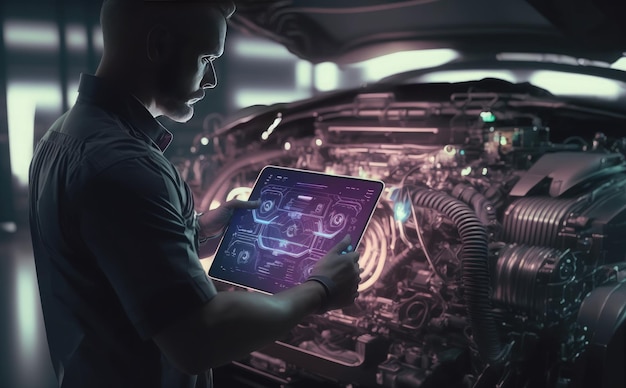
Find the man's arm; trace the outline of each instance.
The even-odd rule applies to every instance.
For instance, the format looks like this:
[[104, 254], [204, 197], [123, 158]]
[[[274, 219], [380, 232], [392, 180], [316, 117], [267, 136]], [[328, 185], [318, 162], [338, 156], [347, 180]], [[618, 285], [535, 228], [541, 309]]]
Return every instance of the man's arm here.
[[80, 206], [79, 230], [84, 242], [118, 297], [129, 319], [144, 339], [152, 338], [166, 356], [183, 371], [194, 373], [240, 358], [285, 334], [307, 315], [318, 310], [322, 304], [327, 309], [339, 308], [353, 303], [359, 282], [358, 252], [343, 253], [351, 243], [349, 238], [344, 239], [318, 261], [311, 274], [331, 279], [330, 298], [326, 298], [326, 287], [316, 281], [311, 281], [272, 296], [247, 292], [217, 293], [198, 260], [197, 254], [190, 247], [193, 243], [183, 211], [185, 207], [162, 172], [153, 168], [148, 158], [134, 158], [109, 167], [85, 188], [84, 199], [78, 202]]
[[[232, 292], [220, 292], [207, 304], [161, 331], [153, 339], [167, 357], [181, 370], [190, 374], [197, 374], [208, 369], [239, 359], [279, 338], [293, 328], [306, 316], [319, 310], [326, 297], [325, 287], [315, 281], [308, 281], [295, 287], [273, 295], [242, 291]], [[336, 285], [330, 300], [329, 309], [339, 308], [353, 303], [360, 278], [357, 261], [359, 256], [357, 252], [341, 253], [349, 246], [350, 240], [346, 238], [319, 261], [312, 274], [325, 276], [331, 279]]]
[[319, 283], [310, 281], [272, 296], [253, 292], [238, 291], [232, 292], [220, 292], [207, 304], [162, 331], [153, 338], [155, 342], [175, 366], [189, 374], [198, 374], [208, 369], [239, 359], [273, 341], [285, 334], [306, 316], [315, 312], [320, 306], [322, 295], [325, 291]]

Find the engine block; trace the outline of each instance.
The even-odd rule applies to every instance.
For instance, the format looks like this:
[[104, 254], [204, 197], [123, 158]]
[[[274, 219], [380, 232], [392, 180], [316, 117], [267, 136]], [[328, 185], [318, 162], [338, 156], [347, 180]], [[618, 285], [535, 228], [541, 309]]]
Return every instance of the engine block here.
[[215, 136], [213, 152], [201, 153], [194, 162], [201, 178], [196, 201], [206, 208], [233, 198], [246, 198], [260, 168], [269, 164], [384, 180], [387, 189], [360, 244], [362, 275], [359, 297], [351, 307], [308, 318], [284, 338], [237, 364], [288, 383], [311, 375], [339, 386], [387, 387], [582, 387], [581, 365], [591, 362], [588, 350], [599, 327], [624, 322], [617, 316], [611, 323], [590, 320], [591, 307], [581, 308], [586, 298], [605, 287], [623, 287], [626, 250], [626, 166], [622, 152], [550, 143], [550, 130], [533, 119], [533, 124], [519, 127], [474, 125], [459, 135], [452, 124], [446, 129], [411, 131], [404, 126], [366, 125], [338, 114], [329, 119], [318, 118], [310, 124], [289, 126], [271, 143], [241, 147], [238, 152], [230, 146], [244, 138], [225, 132]]

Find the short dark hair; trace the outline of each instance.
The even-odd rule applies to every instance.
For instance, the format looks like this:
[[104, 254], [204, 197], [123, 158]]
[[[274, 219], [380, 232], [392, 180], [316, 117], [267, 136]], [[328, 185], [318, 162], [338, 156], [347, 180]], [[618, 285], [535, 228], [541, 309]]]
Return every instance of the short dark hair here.
[[149, 9], [153, 15], [160, 15], [164, 18], [170, 15], [171, 7], [173, 6], [187, 4], [200, 4], [209, 6], [217, 10], [223, 15], [225, 19], [229, 19], [236, 10], [236, 6], [233, 0], [104, 0], [101, 8], [100, 19], [104, 41], [105, 49], [109, 46], [109, 41], [115, 45], [124, 44], [130, 44], [130, 40], [136, 31], [137, 21], [142, 19], [145, 11]]
[[230, 0], [103, 0], [103, 6], [108, 3], [117, 3], [122, 4], [128, 6], [136, 6], [148, 4], [154, 5], [159, 3], [164, 4], [187, 3], [197, 3], [211, 5], [215, 5], [216, 8], [220, 10], [225, 17], [228, 18], [235, 12], [236, 8], [234, 1]]
[[189, 3], [204, 4], [213, 6], [217, 9], [223, 14], [226, 19], [230, 18], [235, 11], [236, 7], [234, 1], [230, 0], [141, 0], [145, 3], [158, 5], [159, 4], [177, 4]]

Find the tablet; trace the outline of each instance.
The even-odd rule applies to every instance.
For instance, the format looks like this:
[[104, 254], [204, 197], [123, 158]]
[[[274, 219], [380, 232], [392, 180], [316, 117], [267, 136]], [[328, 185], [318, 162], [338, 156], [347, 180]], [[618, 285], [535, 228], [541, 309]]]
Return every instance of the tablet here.
[[249, 200], [260, 200], [260, 207], [255, 209], [236, 209], [224, 233], [208, 271], [209, 278], [269, 294], [277, 293], [306, 281], [317, 261], [349, 233], [351, 237], [352, 245], [356, 250], [384, 188], [382, 181], [334, 175], [304, 170], [272, 166], [266, 166], [261, 171], [253, 187]]

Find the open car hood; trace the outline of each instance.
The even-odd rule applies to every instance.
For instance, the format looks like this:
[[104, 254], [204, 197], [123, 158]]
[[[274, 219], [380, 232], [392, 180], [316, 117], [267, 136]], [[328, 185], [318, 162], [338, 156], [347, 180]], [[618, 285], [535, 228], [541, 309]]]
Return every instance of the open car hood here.
[[300, 58], [316, 63], [331, 61], [339, 64], [352, 63], [397, 51], [438, 48], [452, 48], [467, 56], [504, 52], [554, 53], [611, 63], [621, 56], [626, 47], [626, 27], [618, 21], [624, 16], [609, 0], [471, 0], [248, 0], [238, 2], [238, 10], [230, 21], [234, 28], [253, 34], [264, 36], [281, 44]]

